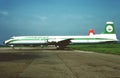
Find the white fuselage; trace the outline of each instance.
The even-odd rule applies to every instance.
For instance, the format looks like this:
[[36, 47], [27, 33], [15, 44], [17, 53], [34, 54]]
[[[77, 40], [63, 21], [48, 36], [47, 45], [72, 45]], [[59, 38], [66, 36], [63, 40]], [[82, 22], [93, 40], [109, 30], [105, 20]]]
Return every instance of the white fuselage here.
[[67, 39], [71, 39], [71, 43], [74, 43], [72, 44], [77, 43], [98, 43], [111, 42], [118, 41], [116, 37], [116, 34], [95, 34], [97, 35], [83, 36], [19, 36], [13, 37], [10, 39], [5, 41], [5, 44], [42, 44], [50, 42], [57, 42]]

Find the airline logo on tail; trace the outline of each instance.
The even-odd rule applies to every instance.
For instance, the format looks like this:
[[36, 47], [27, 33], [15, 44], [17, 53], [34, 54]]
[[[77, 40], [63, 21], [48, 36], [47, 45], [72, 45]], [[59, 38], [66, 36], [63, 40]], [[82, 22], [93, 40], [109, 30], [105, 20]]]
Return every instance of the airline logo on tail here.
[[107, 22], [105, 28], [104, 34], [115, 34], [114, 23], [112, 22]]

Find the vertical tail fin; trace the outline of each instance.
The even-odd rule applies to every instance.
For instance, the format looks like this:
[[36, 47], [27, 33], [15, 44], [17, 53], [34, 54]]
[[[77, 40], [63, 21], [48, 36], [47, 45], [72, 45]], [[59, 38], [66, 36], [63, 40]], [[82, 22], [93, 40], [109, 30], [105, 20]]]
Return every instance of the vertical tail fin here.
[[90, 29], [88, 33], [89, 36], [94, 35], [95, 35], [95, 31], [92, 29]]
[[105, 31], [104, 29], [104, 34], [115, 34], [114, 23], [112, 22], [106, 22]]

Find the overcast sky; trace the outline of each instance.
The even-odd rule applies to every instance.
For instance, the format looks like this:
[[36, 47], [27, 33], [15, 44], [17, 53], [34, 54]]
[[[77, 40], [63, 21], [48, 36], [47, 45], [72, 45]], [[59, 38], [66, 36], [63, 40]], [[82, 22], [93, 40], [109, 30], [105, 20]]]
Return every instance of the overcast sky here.
[[120, 33], [120, 0], [0, 0], [0, 43], [1, 45], [3, 41], [10, 38], [12, 36], [17, 36], [28, 35], [32, 36], [39, 35], [81, 35], [87, 35], [89, 29], [94, 29], [97, 34], [103, 32], [105, 24], [108, 21], [112, 21], [115, 23], [115, 27], [117, 34], [118, 38], [120, 39], [119, 35]]

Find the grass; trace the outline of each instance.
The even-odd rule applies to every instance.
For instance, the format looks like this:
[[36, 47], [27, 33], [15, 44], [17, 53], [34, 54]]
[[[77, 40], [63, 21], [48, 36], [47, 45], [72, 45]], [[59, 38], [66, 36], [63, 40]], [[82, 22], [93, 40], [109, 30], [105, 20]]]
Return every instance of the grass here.
[[74, 50], [78, 50], [91, 51], [102, 53], [115, 54], [120, 55], [120, 44], [80, 44], [78, 45], [70, 45], [67, 47], [74, 49]]

